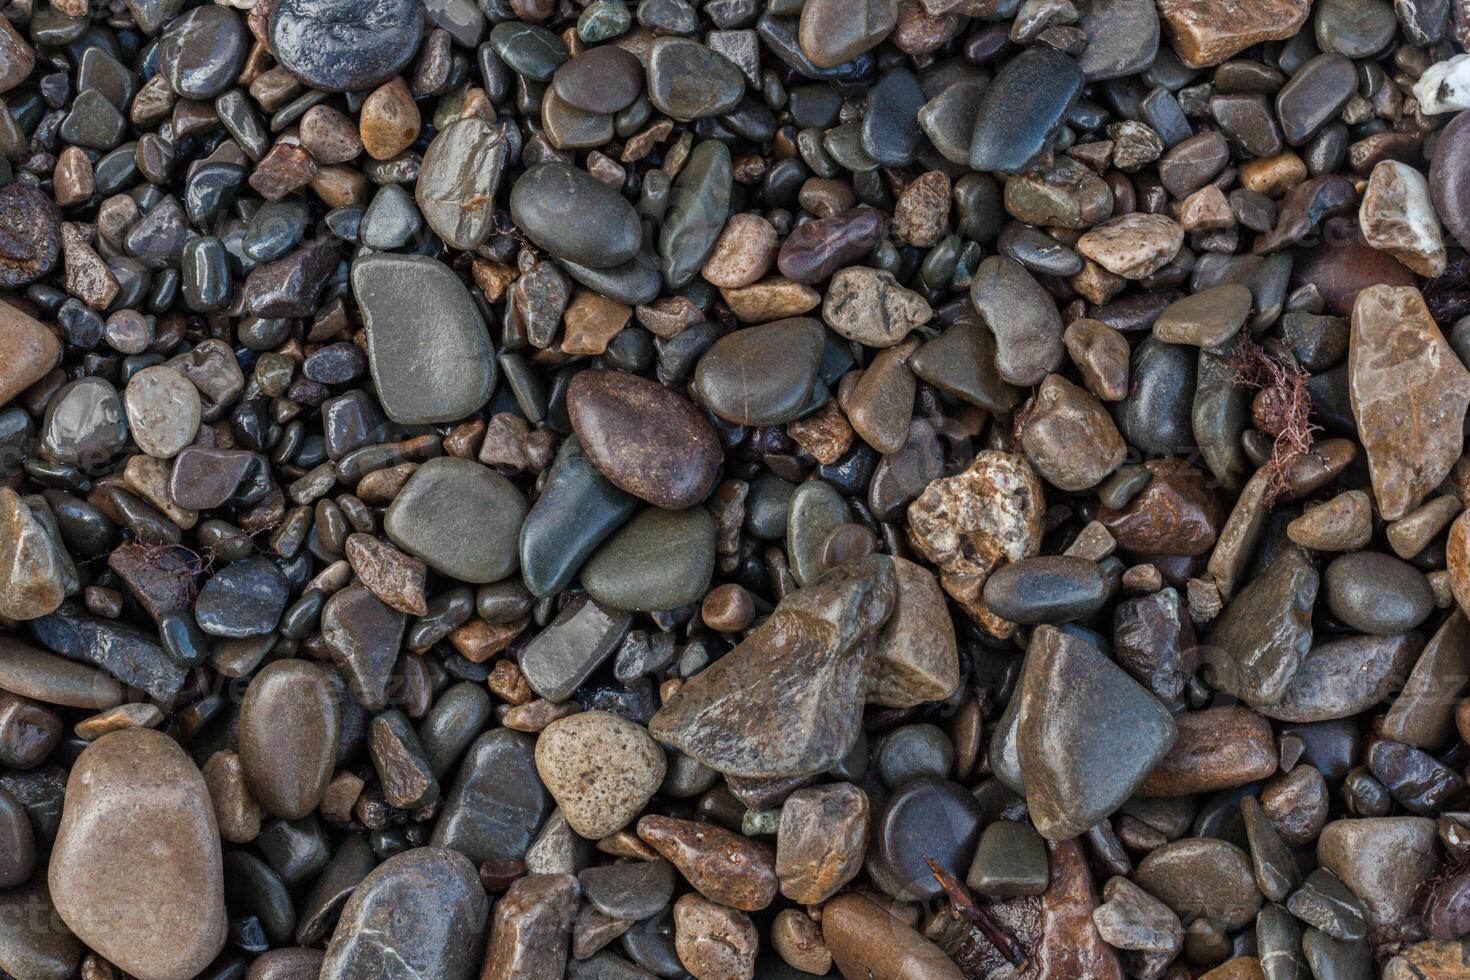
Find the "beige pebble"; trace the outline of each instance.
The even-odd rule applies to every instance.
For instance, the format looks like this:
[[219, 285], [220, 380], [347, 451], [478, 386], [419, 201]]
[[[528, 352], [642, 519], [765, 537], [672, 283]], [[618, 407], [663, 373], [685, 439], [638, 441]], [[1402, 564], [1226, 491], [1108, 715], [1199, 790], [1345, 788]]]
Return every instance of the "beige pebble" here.
[[690, 893], [679, 897], [674, 906], [675, 946], [680, 962], [698, 980], [753, 980], [758, 935], [748, 915], [710, 901], [697, 894]]
[[703, 277], [718, 288], [736, 288], [748, 286], [760, 280], [773, 265], [778, 249], [778, 236], [773, 226], [765, 218], [755, 214], [741, 213], [731, 216], [717, 239], [714, 247], [702, 270]]
[[421, 128], [421, 116], [409, 90], [401, 78], [395, 77], [372, 92], [363, 103], [359, 118], [359, 134], [364, 150], [375, 160], [388, 160], [409, 147], [417, 137]]
[[813, 309], [821, 303], [821, 294], [811, 287], [783, 277], [774, 277], [743, 287], [722, 289], [721, 293], [735, 318], [744, 323], [761, 323], [800, 315]]

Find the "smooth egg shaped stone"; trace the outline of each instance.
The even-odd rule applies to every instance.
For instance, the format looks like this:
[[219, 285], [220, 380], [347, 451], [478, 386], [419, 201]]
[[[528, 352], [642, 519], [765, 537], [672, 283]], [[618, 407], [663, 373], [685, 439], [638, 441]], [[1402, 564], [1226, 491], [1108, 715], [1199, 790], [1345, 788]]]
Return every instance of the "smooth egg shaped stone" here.
[[490, 399], [496, 380], [495, 354], [486, 327], [468, 290], [448, 266], [430, 257], [379, 253], [361, 256], [353, 262], [350, 281], [364, 321], [371, 374], [383, 409], [392, 420], [404, 424], [431, 424], [459, 420], [477, 411]]
[[383, 529], [393, 543], [426, 563], [433, 570], [466, 582], [484, 584], [501, 580], [517, 568], [520, 529], [528, 508], [524, 495], [510, 481], [493, 470], [474, 461], [443, 456], [421, 465], [405, 484], [384, 517]]
[[591, 370], [578, 373], [570, 383], [566, 396], [569, 419], [585, 452], [603, 475], [620, 489], [667, 510], [690, 507], [704, 499], [714, 487], [723, 455], [718, 436], [704, 415], [693, 404], [669, 388], [639, 376], [611, 370]]
[[333, 774], [341, 722], [337, 696], [324, 671], [308, 661], [294, 659], [271, 662], [250, 681], [239, 712], [239, 752], [245, 779], [252, 795], [268, 813], [287, 819], [300, 819], [313, 811], [321, 802]]
[[596, 269], [606, 269], [631, 261], [637, 254], [641, 240], [641, 224], [633, 207], [620, 193], [584, 171], [562, 163], [549, 162], [532, 166], [513, 184], [509, 203], [512, 220], [536, 244], [558, 258]]
[[664, 37], [654, 41], [647, 54], [647, 90], [649, 99], [658, 110], [676, 120], [686, 122], [727, 113], [738, 105], [745, 91], [744, 75], [733, 62], [706, 46], [688, 38]]
[[1323, 589], [1331, 613], [1352, 628], [1365, 633], [1385, 635], [1411, 630], [1423, 623], [1435, 608], [1434, 593], [1425, 576], [1409, 563], [1382, 552], [1360, 551], [1341, 555], [1328, 565], [1323, 574]]
[[583, 586], [594, 601], [615, 609], [646, 612], [676, 609], [699, 599], [707, 589], [714, 570], [716, 529], [713, 519], [701, 506], [679, 511], [646, 508], [605, 542], [584, 566], [580, 575]]
[[783, 424], [799, 416], [811, 403], [825, 340], [823, 324], [811, 318], [797, 317], [740, 329], [723, 336], [699, 359], [691, 391], [709, 410], [726, 421], [742, 425], [766, 426]]
[[1100, 608], [1109, 596], [1109, 581], [1096, 562], [1079, 557], [1051, 555], [1028, 558], [1002, 566], [986, 580], [983, 590], [985, 604], [997, 615], [1004, 619], [1023, 624], [1063, 623], [1083, 618]]
[[77, 938], [128, 974], [152, 980], [186, 980], [201, 972], [225, 946], [226, 924], [221, 847], [214, 812], [203, 776], [177, 742], [157, 730], [136, 728], [107, 733], [83, 751], [72, 768], [47, 876], [55, 909]]

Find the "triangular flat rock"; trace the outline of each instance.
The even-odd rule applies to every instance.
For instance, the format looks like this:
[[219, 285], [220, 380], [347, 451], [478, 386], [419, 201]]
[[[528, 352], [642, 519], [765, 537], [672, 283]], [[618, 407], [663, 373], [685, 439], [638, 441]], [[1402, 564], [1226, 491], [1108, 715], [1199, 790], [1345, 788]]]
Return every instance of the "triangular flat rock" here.
[[1174, 722], [1163, 704], [1087, 641], [1053, 627], [1040, 626], [1032, 636], [1019, 689], [1020, 702], [1017, 737], [1028, 807], [1037, 829], [1050, 840], [1065, 840], [1081, 834], [1126, 801], [1174, 743], [1177, 734]]
[[860, 732], [870, 637], [887, 619], [895, 603], [896, 587], [891, 561], [883, 556], [872, 556], [837, 568], [815, 584], [786, 596], [769, 618], [729, 653], [686, 683], [656, 714], [648, 727], [654, 738], [727, 775], [760, 778], [807, 775], [828, 770], [847, 753]]

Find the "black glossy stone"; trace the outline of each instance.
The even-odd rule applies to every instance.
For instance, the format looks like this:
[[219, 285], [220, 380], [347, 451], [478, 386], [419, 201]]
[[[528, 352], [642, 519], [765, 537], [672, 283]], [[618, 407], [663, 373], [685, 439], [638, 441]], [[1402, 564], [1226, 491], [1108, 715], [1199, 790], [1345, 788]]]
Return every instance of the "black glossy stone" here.
[[[273, 9], [269, 25], [272, 49], [277, 61], [300, 80], [315, 88], [336, 92], [357, 92], [372, 89], [396, 75], [413, 56], [419, 41], [419, 9], [414, 0], [283, 0]], [[331, 24], [331, 30], [322, 30], [323, 24]]]
[[969, 167], [975, 171], [1018, 172], [1031, 168], [1063, 122], [1066, 112], [1085, 84], [1083, 71], [1074, 60], [1058, 51], [1039, 45], [1027, 50], [1003, 66], [983, 98], [972, 138]]

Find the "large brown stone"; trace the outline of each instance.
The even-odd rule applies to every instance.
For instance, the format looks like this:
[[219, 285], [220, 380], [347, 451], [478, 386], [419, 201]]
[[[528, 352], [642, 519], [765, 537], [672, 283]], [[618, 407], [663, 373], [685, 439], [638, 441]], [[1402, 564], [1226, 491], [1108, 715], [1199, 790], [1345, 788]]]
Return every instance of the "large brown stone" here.
[[495, 906], [487, 952], [480, 980], [516, 980], [520, 978], [561, 976], [566, 964], [572, 923], [576, 914], [580, 890], [576, 878], [568, 874], [534, 874], [517, 880]]
[[1311, 0], [1158, 0], [1158, 7], [1173, 50], [1187, 66], [1201, 68], [1221, 63], [1235, 54], [1263, 41], [1287, 39], [1298, 32], [1311, 10]]
[[770, 846], [712, 824], [649, 814], [638, 821], [637, 830], [639, 837], [672, 863], [692, 886], [712, 900], [736, 909], [755, 911], [767, 907], [775, 897], [778, 886], [774, 852]]
[[1046, 503], [1041, 483], [1024, 457], [991, 449], [980, 452], [969, 468], [956, 476], [932, 481], [909, 508], [909, 539], [920, 555], [939, 568], [941, 585], [972, 618], [994, 636], [1005, 638], [1014, 633], [1015, 626], [989, 611], [981, 595], [986, 578], [1001, 565], [1037, 554], [1040, 549]]
[[1098, 903], [1090, 871], [1080, 845], [1076, 840], [1049, 841], [1050, 883], [1042, 896], [1042, 939], [1036, 953], [1039, 976], [1047, 978], [1086, 977], [1090, 980], [1123, 980], [1124, 972], [1116, 951], [1104, 942], [1093, 920], [1092, 913]]
[[887, 980], [964, 980], [965, 975], [941, 949], [903, 921], [868, 899], [855, 893], [846, 893], [823, 905], [822, 928], [823, 937], [842, 976], [857, 978], [883, 978]]
[[47, 877], [57, 911], [79, 939], [123, 970], [144, 980], [188, 980], [203, 970], [225, 945], [226, 925], [220, 840], [205, 780], [181, 747], [164, 733], [149, 729], [127, 729], [107, 734], [85, 749], [72, 769]]
[[590, 370], [577, 373], [567, 391], [567, 410], [579, 440], [598, 470], [619, 488], [665, 509], [682, 509], [701, 502], [715, 485], [722, 457], [719, 439], [710, 423], [692, 403], [654, 381], [619, 371]]
[[1270, 777], [1278, 766], [1277, 750], [1270, 722], [1247, 708], [1231, 706], [1184, 713], [1174, 717], [1179, 736], [1171, 750], [1149, 774], [1138, 790], [1142, 796], [1180, 796], [1231, 788]]
[[870, 814], [868, 797], [860, 788], [849, 783], [838, 782], [825, 786], [800, 789], [790, 795], [782, 806], [775, 859], [775, 872], [779, 879], [782, 894], [800, 904], [818, 904], [828, 898], [858, 873], [867, 849]]
[[1446, 342], [1417, 288], [1372, 285], [1358, 294], [1352, 313], [1349, 353], [1349, 393], [1360, 440], [1366, 451], [1375, 498], [1384, 520], [1397, 520], [1413, 510], [1443, 481], [1462, 452], [1464, 419], [1470, 402], [1470, 374]]
[[0, 407], [45, 376], [61, 359], [61, 345], [55, 335], [42, 324], [8, 303], [0, 302], [0, 350], [5, 353], [0, 359]]
[[239, 717], [239, 753], [245, 780], [254, 799], [269, 813], [288, 819], [300, 819], [315, 810], [325, 795], [336, 762], [341, 721], [337, 695], [325, 671], [308, 661], [292, 659], [271, 662], [252, 679], [242, 702]]
[[1169, 458], [1144, 462], [1151, 474], [1150, 482], [1122, 508], [1099, 507], [1098, 519], [1112, 534], [1120, 548], [1150, 554], [1198, 555], [1208, 552], [1216, 541], [1223, 519], [1221, 507], [1203, 472], [1182, 459]]

